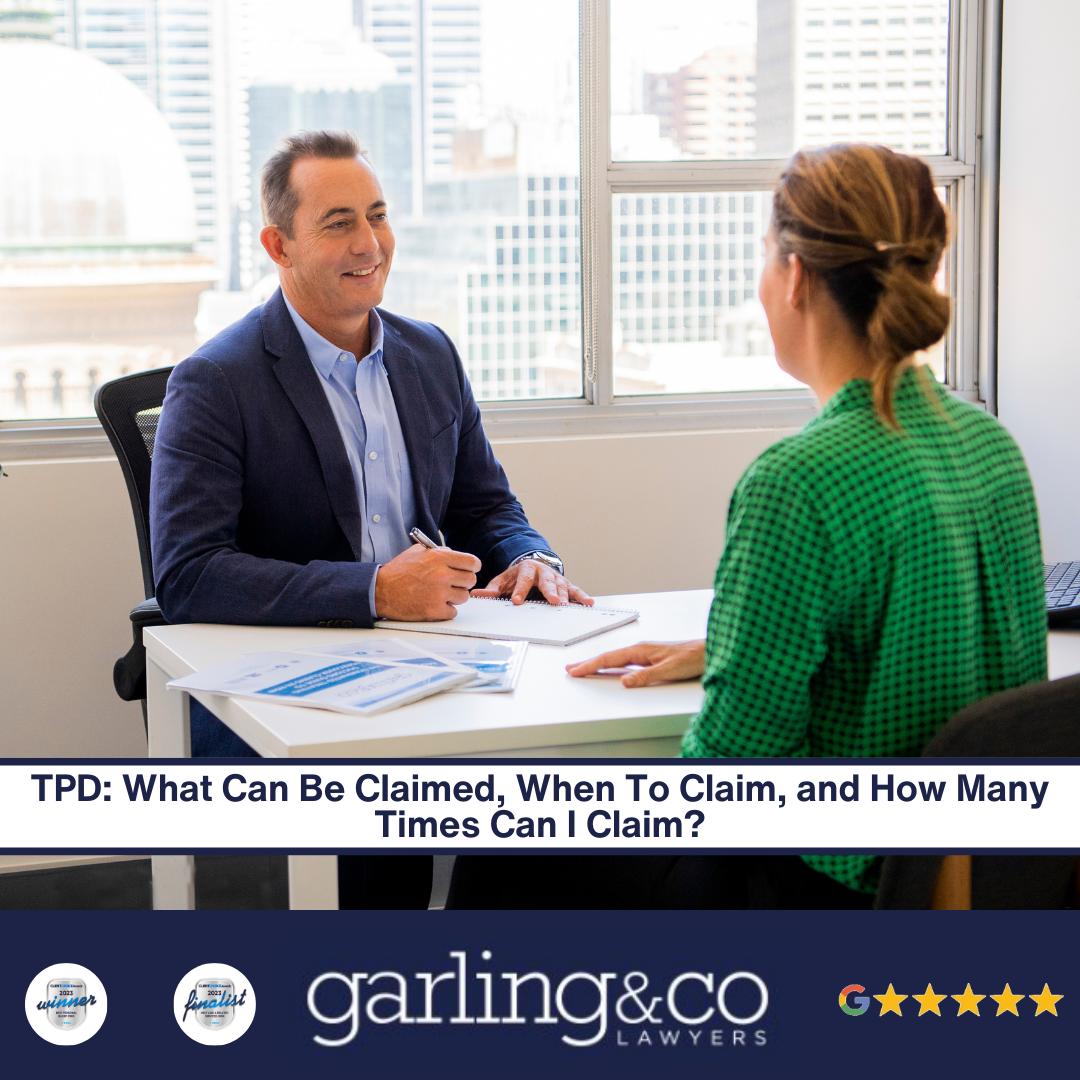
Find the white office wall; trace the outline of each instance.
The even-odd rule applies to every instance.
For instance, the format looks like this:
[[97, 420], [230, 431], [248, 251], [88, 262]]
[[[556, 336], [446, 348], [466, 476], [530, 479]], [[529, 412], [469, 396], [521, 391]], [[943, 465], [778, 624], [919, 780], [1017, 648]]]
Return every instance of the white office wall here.
[[[119, 701], [111, 685], [112, 664], [131, 643], [127, 611], [143, 597], [137, 546], [125, 485], [115, 460], [6, 464], [8, 478], [0, 480], [0, 756], [138, 756], [146, 753], [140, 706]], [[495, 449], [533, 523], [562, 555], [574, 580], [595, 594], [709, 587], [722, 545], [727, 501], [739, 474], [768, 444], [787, 432], [771, 430], [499, 441]]]
[[1080, 4], [1075, 0], [1005, 0], [1003, 30], [999, 296], [999, 416], [1021, 445], [1034, 478], [1041, 518], [1045, 558], [1050, 561], [1080, 558], [1080, 264], [1080, 198], [1076, 182], [1080, 172], [1080, 151], [1075, 120], [1080, 111], [1080, 66], [1076, 62], [1076, 44], [1080, 39]]
[[95, 461], [4, 464], [9, 477], [0, 479], [0, 756], [139, 756], [147, 750], [139, 704], [120, 702], [111, 686], [112, 663], [128, 649], [132, 637], [126, 612], [143, 597], [137, 545], [127, 493], [116, 459]]
[[568, 576], [594, 595], [710, 587], [723, 545], [727, 503], [741, 472], [769, 445], [787, 431], [763, 430], [756, 431], [680, 433], [497, 441], [493, 447], [531, 521], [565, 561]]

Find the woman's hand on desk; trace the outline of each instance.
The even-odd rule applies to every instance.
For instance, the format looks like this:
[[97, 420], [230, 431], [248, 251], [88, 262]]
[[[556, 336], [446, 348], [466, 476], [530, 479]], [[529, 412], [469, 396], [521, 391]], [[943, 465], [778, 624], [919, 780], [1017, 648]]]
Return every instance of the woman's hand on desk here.
[[664, 681], [681, 681], [700, 677], [704, 671], [704, 640], [683, 642], [643, 642], [630, 647], [609, 652], [580, 663], [567, 665], [567, 672], [574, 677], [583, 677], [614, 669], [621, 669], [629, 665], [640, 666], [639, 670], [629, 671], [623, 674], [621, 680], [623, 685], [631, 688], [645, 686]]

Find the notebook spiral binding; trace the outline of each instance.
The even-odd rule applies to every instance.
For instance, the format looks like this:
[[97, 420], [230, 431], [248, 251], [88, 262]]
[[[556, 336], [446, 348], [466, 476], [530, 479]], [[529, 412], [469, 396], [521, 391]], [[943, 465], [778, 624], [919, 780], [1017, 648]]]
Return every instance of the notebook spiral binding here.
[[[570, 602], [566, 605], [553, 605], [546, 601], [526, 600], [523, 604], [543, 607], [561, 611], [570, 609], [574, 607], [580, 607], [584, 610], [609, 612], [621, 614], [640, 614], [633, 609], [626, 609], [604, 606], [605, 605], [591, 606]], [[501, 597], [472, 597], [469, 602], [489, 602], [507, 604], [513, 604], [509, 598]]]

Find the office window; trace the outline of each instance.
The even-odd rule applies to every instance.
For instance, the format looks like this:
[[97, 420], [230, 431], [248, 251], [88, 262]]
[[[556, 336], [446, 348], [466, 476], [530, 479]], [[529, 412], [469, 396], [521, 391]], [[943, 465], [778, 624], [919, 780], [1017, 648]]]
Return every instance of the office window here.
[[[210, 24], [207, 48], [241, 49], [253, 64], [222, 68], [245, 80], [238, 95], [214, 96], [214, 66], [206, 64], [206, 108], [182, 101], [167, 48], [160, 60], [169, 100], [148, 131], [130, 123], [132, 92], [145, 112], [147, 90], [124, 65], [99, 63], [100, 86], [71, 86], [62, 112], [33, 128], [25, 146], [41, 157], [44, 142], [97, 140], [101, 161], [121, 161], [116, 139], [137, 137], [155, 175], [153, 216], [162, 235], [135, 235], [141, 209], [102, 199], [83, 217], [75, 262], [42, 232], [32, 260], [19, 230], [34, 216], [7, 196], [27, 191], [43, 207], [53, 196], [25, 180], [39, 174], [12, 156], [0, 165], [0, 421], [87, 417], [96, 387], [115, 375], [176, 362], [274, 291], [275, 275], [259, 243], [258, 171], [275, 139], [295, 127], [350, 126], [368, 147], [386, 190], [398, 251], [384, 300], [386, 309], [439, 324], [455, 343], [491, 423], [517, 397], [542, 410], [544, 398], [604, 409], [621, 395], [717, 394], [744, 389], [780, 392], [756, 290], [770, 186], [792, 150], [856, 137], [927, 157], [957, 219], [957, 241], [944, 282], [971, 297], [973, 216], [975, 88], [957, 74], [977, 71], [982, 32], [948, 0], [824, 0], [811, 6], [738, 0], [668, 0], [661, 10], [643, 0], [549, 0], [540, 19], [529, 0], [460, 0], [446, 26], [420, 25], [412, 4], [400, 4], [400, 41], [394, 48], [372, 31], [382, 4], [286, 5], [268, 5], [229, 42]], [[978, 302], [959, 304], [944, 363], [950, 384], [977, 397]], [[326, 55], [326, 85], [276, 83], [259, 67], [301, 34]], [[96, 275], [109, 293], [102, 302], [73, 305], [44, 255], [78, 266], [82, 284]], [[514, 379], [481, 378], [486, 337], [531, 360]], [[437, 81], [421, 59], [434, 34], [458, 38]], [[131, 303], [132, 289], [161, 272], [169, 304]], [[72, 4], [52, 4], [56, 45], [73, 49]], [[508, 310], [511, 296], [532, 319], [505, 323], [501, 338], [480, 311]], [[608, 79], [611, 113], [600, 115], [597, 94], [580, 99], [579, 84]], [[788, 26], [756, 22], [764, 9], [792, 12]], [[102, 106], [105, 80], [129, 105]], [[214, 105], [226, 98], [244, 103], [244, 115]], [[223, 145], [236, 151], [229, 163], [216, 161]], [[20, 82], [20, 102], [37, 100]], [[190, 123], [211, 125], [192, 137]], [[682, 295], [692, 285], [691, 315]], [[241, 0], [216, 0], [224, 11]]]
[[[949, 171], [949, 66], [950, 5], [947, 0], [891, 5], [892, 27], [909, 26], [918, 7], [935, 15], [919, 32], [932, 35], [939, 78], [917, 88], [907, 78], [916, 53], [904, 40], [877, 42], [880, 4], [846, 2], [835, 15], [825, 2], [823, 17], [805, 19], [791, 31], [758, 29], [749, 3], [744, 38], [732, 29], [732, 14], [716, 5], [675, 0], [664, 6], [663, 35], [655, 33], [658, 23], [637, 0], [611, 0], [611, 143], [614, 162], [634, 162], [635, 178], [647, 172], [676, 192], [680, 171], [711, 160], [714, 176], [724, 177], [725, 160], [782, 159], [798, 145], [816, 146], [852, 136], [911, 153], [945, 156], [939, 168], [950, 178], [942, 192], [955, 207], [963, 179]], [[694, 247], [669, 245], [666, 255], [669, 281], [681, 270], [691, 279], [739, 280], [741, 287], [694, 295], [701, 317], [669, 319], [662, 329], [626, 326], [613, 318], [613, 393], [633, 394], [648, 370], [650, 381], [672, 394], [741, 388], [768, 377], [771, 345], [755, 293], [761, 258], [761, 237], [768, 218], [759, 193], [752, 214], [741, 207], [744, 195], [715, 194], [713, 232], [743, 241]], [[723, 357], [739, 357], [741, 363], [704, 368], [693, 358], [707, 342]], [[715, 88], [719, 109], [738, 108], [736, 113], [702, 111], [706, 104], [696, 97], [703, 83]], [[679, 195], [668, 197], [668, 234], [691, 231], [677, 213]], [[821, 37], [826, 25], [847, 33], [859, 26], [856, 48]], [[776, 63], [772, 49], [792, 57], [789, 71]], [[930, 107], [910, 113], [916, 91]], [[919, 121], [917, 132], [903, 127], [909, 116]], [[966, 378], [958, 369], [950, 373], [956, 383]]]

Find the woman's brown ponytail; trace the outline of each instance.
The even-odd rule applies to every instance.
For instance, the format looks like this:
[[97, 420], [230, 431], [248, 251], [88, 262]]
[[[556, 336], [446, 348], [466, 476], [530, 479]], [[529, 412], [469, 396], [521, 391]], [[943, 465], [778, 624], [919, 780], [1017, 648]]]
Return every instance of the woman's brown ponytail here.
[[873, 377], [875, 408], [884, 421], [896, 427], [892, 403], [894, 381], [899, 367], [914, 353], [928, 348], [940, 340], [948, 326], [952, 303], [934, 287], [933, 280], [948, 237], [948, 220], [925, 163], [876, 145], [841, 145], [796, 154], [787, 165], [774, 196], [773, 226], [781, 255], [798, 254], [807, 270], [820, 278], [861, 337], [866, 338], [876, 362]]

